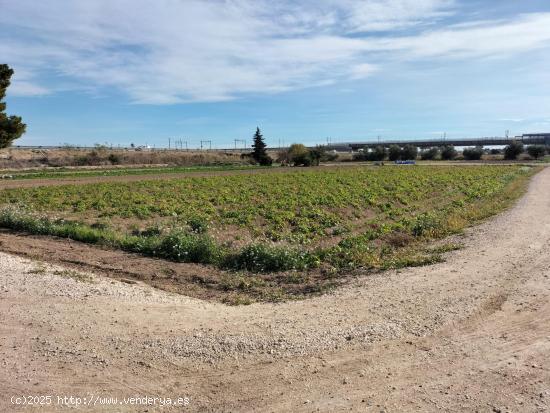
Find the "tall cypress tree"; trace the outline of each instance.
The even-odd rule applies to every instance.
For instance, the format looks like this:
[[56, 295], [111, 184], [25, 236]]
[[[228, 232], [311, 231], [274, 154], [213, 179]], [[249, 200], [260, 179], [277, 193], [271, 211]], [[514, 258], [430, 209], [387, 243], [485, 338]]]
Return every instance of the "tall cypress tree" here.
[[4, 112], [6, 108], [6, 103], [3, 102], [6, 92], [6, 90], [10, 84], [10, 79], [14, 72], [7, 64], [0, 64], [0, 149], [10, 146], [13, 141], [21, 136], [25, 132], [26, 126], [22, 121], [21, 117], [13, 116], [8, 117]]
[[251, 155], [254, 160], [261, 165], [267, 166], [272, 164], [272, 159], [268, 155], [266, 151], [266, 145], [260, 130], [258, 126], [254, 136], [253, 151]]

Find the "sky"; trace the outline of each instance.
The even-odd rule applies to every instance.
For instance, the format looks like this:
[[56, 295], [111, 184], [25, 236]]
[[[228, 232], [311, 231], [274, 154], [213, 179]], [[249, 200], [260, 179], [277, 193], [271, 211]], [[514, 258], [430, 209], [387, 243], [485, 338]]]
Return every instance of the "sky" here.
[[214, 148], [233, 147], [236, 139], [250, 142], [256, 127], [260, 127], [269, 146], [299, 142], [308, 144], [386, 139], [456, 137], [503, 136], [508, 129], [512, 135], [550, 131], [550, 2], [546, 0], [278, 0], [0, 0], [0, 63], [7, 63], [16, 71], [7, 94], [8, 114], [21, 115], [28, 126], [26, 135], [15, 143], [22, 145], [96, 144], [165, 146], [177, 139], [187, 141], [190, 148], [199, 146], [201, 140], [211, 140]]

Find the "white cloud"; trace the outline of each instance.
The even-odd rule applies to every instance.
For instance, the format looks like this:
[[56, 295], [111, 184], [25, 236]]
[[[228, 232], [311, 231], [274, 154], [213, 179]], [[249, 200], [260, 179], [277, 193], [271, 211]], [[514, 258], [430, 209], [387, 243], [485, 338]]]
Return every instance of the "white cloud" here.
[[364, 64], [359, 64], [352, 67], [351, 72], [351, 78], [354, 79], [362, 79], [370, 76], [375, 72], [378, 70], [377, 66], [367, 63], [362, 63]]
[[49, 94], [50, 92], [48, 89], [39, 85], [24, 81], [13, 81], [8, 91], [10, 96], [39, 96]]
[[406, 28], [417, 25], [424, 25], [432, 23], [440, 18], [451, 15], [454, 4], [454, 0], [388, 0], [366, 1], [353, 1], [339, 0], [338, 3], [345, 6], [345, 11], [348, 15], [348, 24], [353, 31], [385, 31]]
[[407, 59], [434, 58], [440, 57], [451, 58], [492, 57], [506, 56], [536, 49], [549, 47], [550, 37], [550, 13], [533, 13], [521, 15], [513, 21], [499, 22], [484, 21], [470, 26], [454, 26], [448, 29], [440, 29], [422, 33], [418, 35], [406, 37], [396, 37], [371, 41], [368, 48], [372, 51], [391, 52], [399, 52], [400, 56]]
[[[466, 22], [445, 28], [434, 28], [434, 23], [454, 12], [456, 5], [452, 0], [315, 0], [271, 2], [267, 0], [160, 0], [153, 2], [142, 0], [76, 0], [69, 2], [58, 0], [20, 0], [3, 4], [0, 19], [0, 57], [25, 76], [15, 84], [13, 93], [42, 94], [53, 88], [51, 77], [78, 81], [84, 90], [92, 87], [122, 91], [134, 102], [160, 104], [196, 101], [225, 101], [247, 94], [274, 93], [365, 78], [383, 70], [375, 70], [389, 60], [415, 61], [423, 59], [485, 57], [508, 55], [547, 46], [550, 36], [550, 13], [528, 14], [509, 21]], [[402, 36], [400, 30], [414, 28], [415, 35]], [[49, 86], [40, 86], [37, 80], [46, 78]]]

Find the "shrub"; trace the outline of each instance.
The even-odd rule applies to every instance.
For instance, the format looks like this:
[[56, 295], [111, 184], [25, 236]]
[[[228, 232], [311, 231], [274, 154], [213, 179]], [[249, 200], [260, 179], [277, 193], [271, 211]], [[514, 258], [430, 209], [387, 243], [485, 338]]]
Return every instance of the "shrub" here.
[[441, 158], [444, 160], [451, 160], [457, 157], [458, 154], [456, 150], [453, 145], [446, 145], [448, 146], [444, 146], [441, 150]]
[[363, 150], [362, 151], [352, 154], [352, 160], [355, 161], [367, 161], [369, 153]]
[[496, 148], [494, 148], [490, 150], [490, 154], [492, 155], [496, 155], [501, 154], [501, 150]]
[[424, 160], [433, 160], [437, 158], [439, 154], [439, 149], [434, 147], [423, 151], [420, 154], [421, 159]]
[[215, 243], [210, 237], [203, 235], [190, 234], [181, 230], [174, 230], [169, 234], [162, 238], [158, 246], [152, 251], [141, 251], [143, 252], [169, 259], [178, 262], [186, 262], [208, 264], [212, 264], [216, 262], [219, 256], [219, 249]]
[[546, 152], [546, 147], [542, 145], [530, 145], [532, 146], [528, 146], [527, 151], [532, 158], [537, 159], [544, 156]]
[[201, 217], [193, 217], [189, 219], [188, 218], [187, 223], [193, 232], [199, 234], [206, 233], [208, 229], [208, 221], [205, 219]]
[[437, 219], [431, 214], [426, 213], [417, 217], [413, 223], [411, 232], [413, 236], [418, 237], [425, 235], [428, 235], [439, 227], [439, 223]]
[[263, 244], [255, 244], [244, 247], [239, 253], [226, 257], [225, 266], [232, 269], [260, 272], [271, 272], [291, 270], [304, 270], [318, 266], [319, 264], [318, 258], [310, 253], [288, 248], [271, 246]]
[[483, 151], [482, 147], [476, 147], [474, 148], [465, 148], [463, 151], [463, 155], [466, 160], [480, 160], [483, 154]]
[[120, 155], [112, 153], [108, 156], [108, 158], [109, 162], [113, 164], [119, 164], [121, 160], [121, 159]]
[[310, 155], [310, 150], [302, 144], [292, 144], [288, 150], [288, 161], [295, 166], [310, 166], [314, 163]]
[[335, 160], [338, 158], [338, 154], [337, 154], [333, 152], [329, 152], [327, 151], [325, 146], [321, 145], [319, 145], [315, 148], [310, 150], [310, 155], [313, 160], [314, 160], [314, 164], [318, 165], [321, 162], [330, 162]]
[[311, 161], [311, 165], [315, 166], [319, 165], [324, 153], [324, 149], [322, 147], [318, 146], [316, 148], [309, 150], [309, 156]]
[[389, 147], [388, 156], [390, 161], [395, 161], [400, 159], [401, 155], [401, 149], [396, 145], [392, 145]]
[[387, 154], [386, 150], [383, 146], [378, 146], [370, 150], [366, 150], [353, 154], [353, 161], [368, 161], [377, 162], [382, 161], [386, 158]]
[[387, 153], [386, 149], [382, 146], [377, 146], [367, 153], [367, 160], [377, 162], [382, 161], [386, 158], [387, 154]]
[[517, 141], [513, 141], [510, 145], [506, 146], [504, 150], [504, 158], [507, 160], [516, 160], [520, 154], [524, 152], [524, 148], [523, 143]]
[[410, 145], [406, 145], [401, 149], [400, 154], [400, 159], [405, 160], [416, 160], [418, 154], [418, 150], [416, 146], [409, 144]]

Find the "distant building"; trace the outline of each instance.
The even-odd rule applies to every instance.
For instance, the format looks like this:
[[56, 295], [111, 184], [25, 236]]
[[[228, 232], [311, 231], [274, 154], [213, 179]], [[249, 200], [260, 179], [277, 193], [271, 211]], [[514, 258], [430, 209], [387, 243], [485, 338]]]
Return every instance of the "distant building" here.
[[522, 137], [522, 142], [526, 144], [534, 144], [549, 145], [550, 147], [550, 133], [533, 133], [531, 134], [523, 134]]

